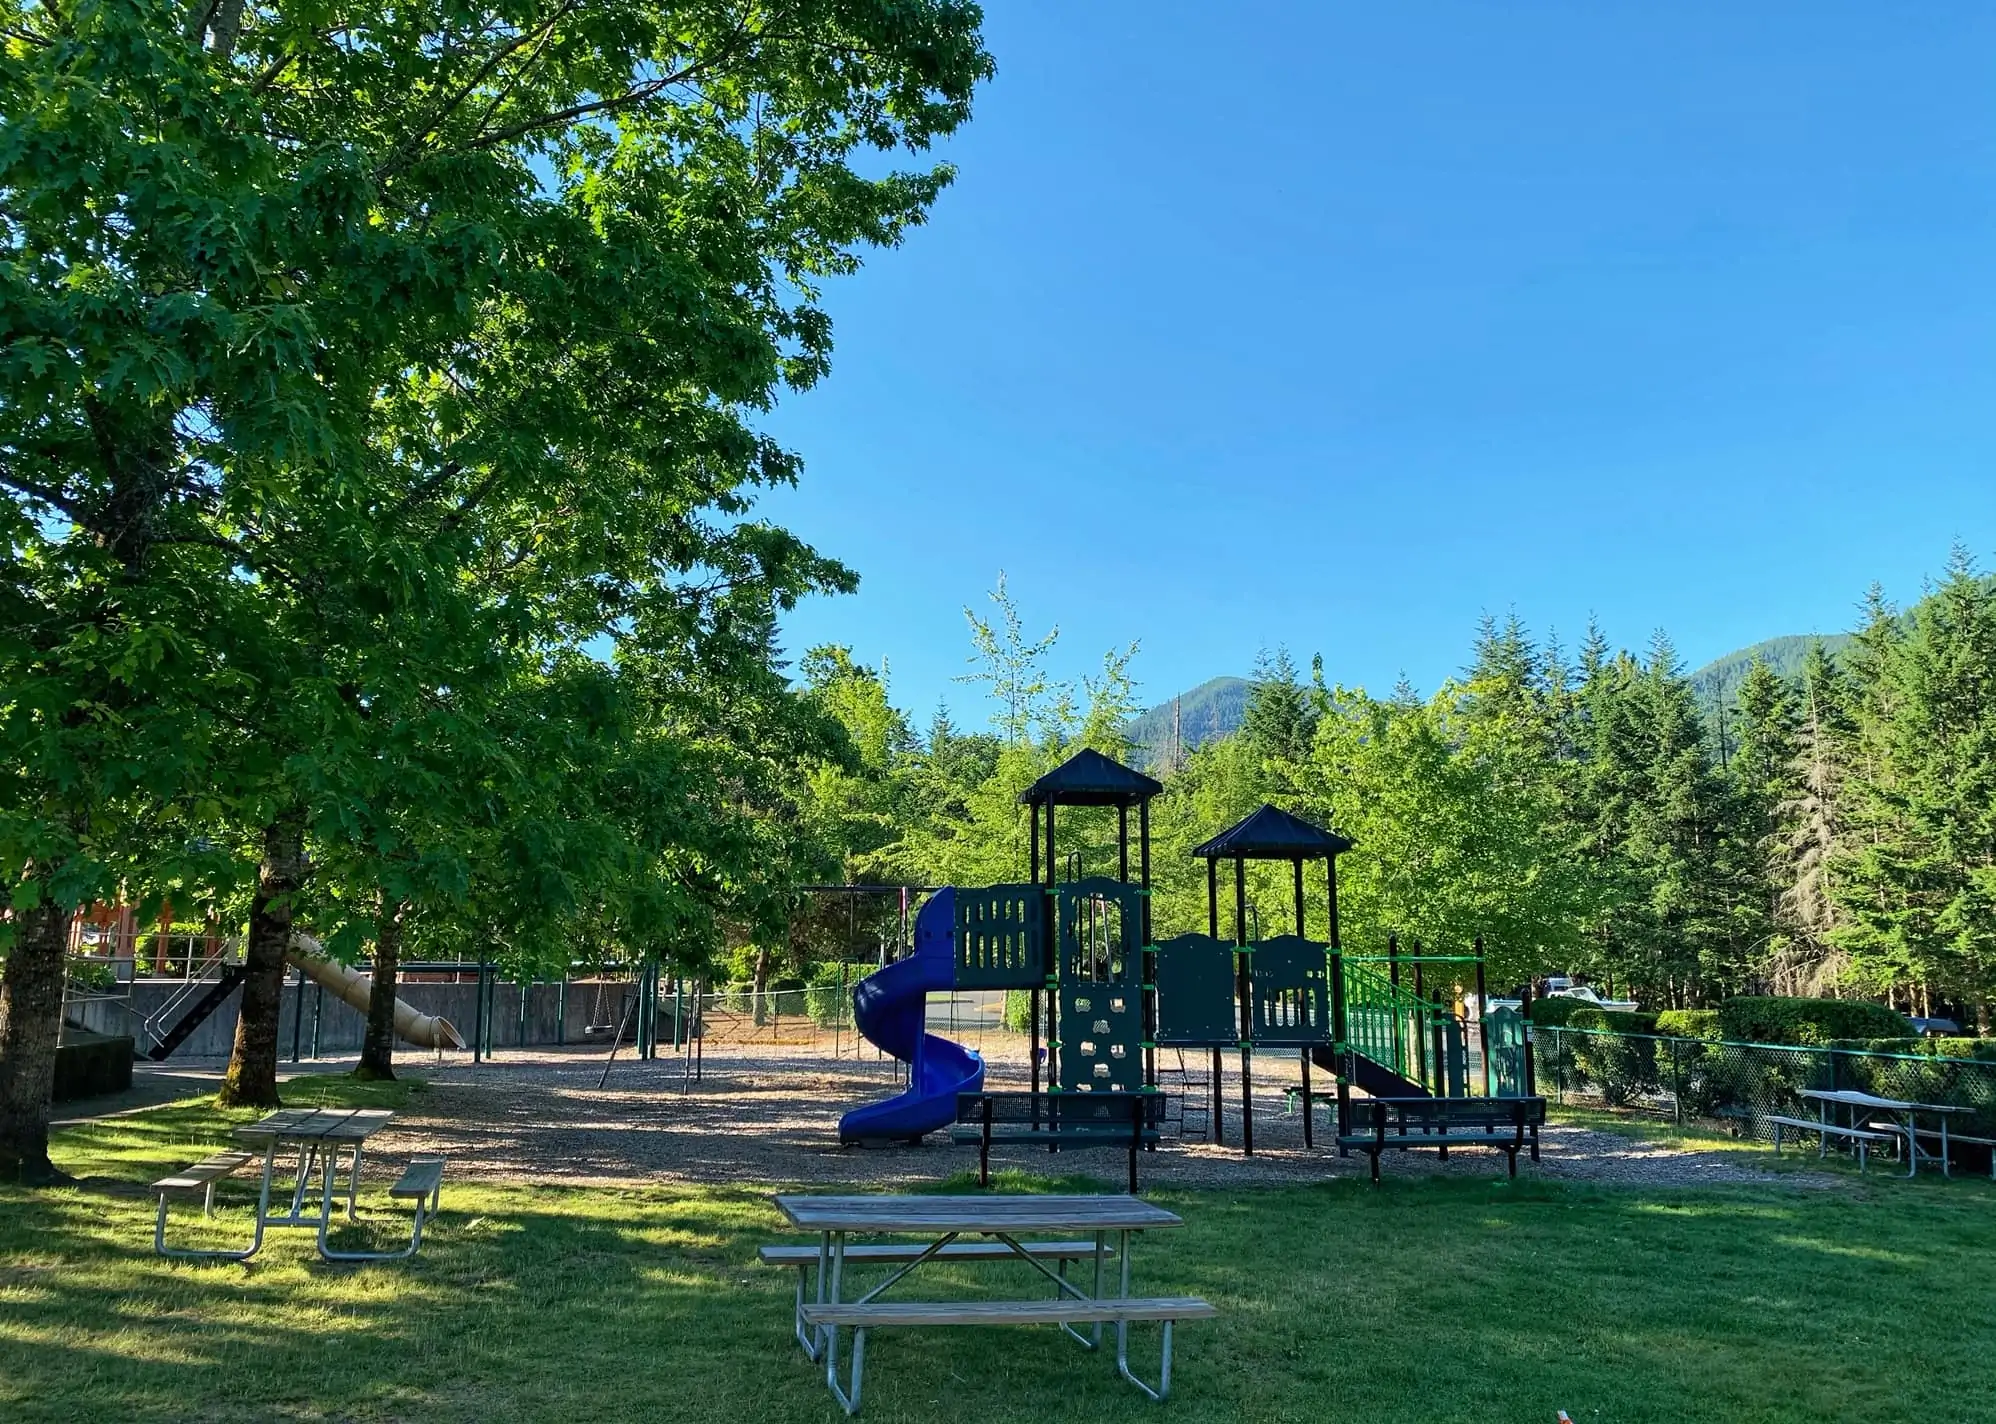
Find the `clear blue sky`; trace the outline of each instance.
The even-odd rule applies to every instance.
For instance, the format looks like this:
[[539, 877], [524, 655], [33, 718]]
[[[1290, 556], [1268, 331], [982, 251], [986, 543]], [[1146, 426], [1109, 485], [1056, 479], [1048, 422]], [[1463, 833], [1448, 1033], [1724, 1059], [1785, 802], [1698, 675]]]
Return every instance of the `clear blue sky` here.
[[1331, 678], [1383, 690], [1403, 672], [1425, 690], [1460, 667], [1477, 616], [1511, 609], [1573, 642], [1592, 612], [1617, 642], [1640, 648], [1661, 625], [1692, 665], [1768, 635], [1846, 628], [1868, 583], [1908, 600], [1959, 539], [1996, 566], [1996, 5], [1985, 3], [1606, 3], [1070, 4], [998, 0], [986, 28], [1000, 70], [946, 154], [962, 171], [927, 226], [828, 293], [838, 344], [830, 380], [783, 405], [769, 423], [808, 463], [802, 488], [767, 498], [763, 510], [861, 572], [857, 597], [813, 600], [786, 627], [791, 649], [834, 640], [891, 665], [895, 699], [924, 720], [939, 698], [981, 723], [981, 696], [953, 682], [969, 652], [963, 616], [1004, 568], [1031, 625], [1061, 627], [1060, 671], [1087, 671], [1109, 645], [1138, 638], [1145, 701], [1250, 665], [1262, 645], [1324, 653]]

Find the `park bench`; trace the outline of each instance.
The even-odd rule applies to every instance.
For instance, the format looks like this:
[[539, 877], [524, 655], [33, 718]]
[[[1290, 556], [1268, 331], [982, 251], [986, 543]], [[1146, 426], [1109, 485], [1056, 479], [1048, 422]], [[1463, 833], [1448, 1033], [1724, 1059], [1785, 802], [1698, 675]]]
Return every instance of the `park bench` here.
[[412, 1257], [419, 1247], [424, 1227], [439, 1209], [441, 1184], [447, 1160], [437, 1155], [413, 1158], [389, 1191], [390, 1199], [415, 1202], [411, 1238], [406, 1248], [387, 1252], [335, 1251], [327, 1245], [327, 1218], [322, 1218], [319, 1237], [319, 1253], [329, 1262], [364, 1262], [406, 1259]]
[[247, 1260], [261, 1248], [265, 1212], [261, 1204], [257, 1212], [255, 1231], [251, 1243], [244, 1249], [200, 1250], [167, 1247], [164, 1238], [170, 1197], [202, 1192], [204, 1216], [213, 1217], [216, 1185], [244, 1166], [261, 1158], [247, 1152], [221, 1151], [151, 1184], [158, 1197], [154, 1250], [159, 1256], [195, 1259]]
[[959, 1094], [956, 1124], [951, 1131], [952, 1142], [980, 1147], [980, 1185], [989, 1186], [990, 1152], [993, 1145], [1031, 1145], [1056, 1150], [1121, 1147], [1128, 1152], [1128, 1190], [1136, 1193], [1139, 1151], [1157, 1142], [1166, 1102], [1158, 1092], [986, 1092]]
[[1866, 1170], [1868, 1147], [1873, 1144], [1903, 1142], [1903, 1133], [1839, 1125], [1821, 1120], [1781, 1115], [1763, 1115], [1759, 1121], [1773, 1125], [1775, 1155], [1781, 1154], [1783, 1128], [1816, 1133], [1824, 1147], [1831, 1136], [1851, 1139], [1855, 1146], [1861, 1173]]
[[[827, 1383], [849, 1416], [860, 1408], [866, 1332], [872, 1328], [918, 1326], [983, 1326], [1056, 1324], [1068, 1328], [1085, 1323], [1114, 1323], [1117, 1327], [1117, 1366], [1119, 1374], [1154, 1400], [1164, 1400], [1170, 1389], [1173, 1325], [1180, 1320], [1210, 1318], [1218, 1313], [1212, 1305], [1196, 1296], [1086, 1300], [1069, 1298], [1039, 1301], [997, 1300], [944, 1302], [875, 1301], [863, 1304], [806, 1305], [801, 1312], [804, 1326], [832, 1331], [845, 1327], [853, 1330], [849, 1385], [842, 1389], [837, 1378], [836, 1351], [827, 1353]], [[1153, 1389], [1128, 1369], [1127, 1325], [1137, 1322], [1162, 1322], [1162, 1360], [1158, 1387]]]
[[1378, 1097], [1353, 1101], [1351, 1120], [1353, 1130], [1338, 1135], [1338, 1147], [1363, 1151], [1370, 1157], [1372, 1181], [1380, 1181], [1380, 1155], [1387, 1150], [1437, 1150], [1444, 1162], [1451, 1147], [1478, 1146], [1505, 1151], [1509, 1175], [1515, 1177], [1518, 1152], [1526, 1149], [1534, 1162], [1539, 1159], [1538, 1130], [1546, 1121], [1546, 1103], [1543, 1097], [1443, 1098], [1398, 1098]]
[[[906, 1266], [925, 1260], [984, 1262], [1016, 1260], [1020, 1254], [1004, 1241], [954, 1241], [939, 1248], [923, 1243], [846, 1244], [843, 1259], [849, 1264]], [[818, 1346], [803, 1324], [810, 1270], [829, 1266], [820, 1247], [801, 1245], [765, 1245], [758, 1250], [759, 1261], [766, 1266], [794, 1267], [797, 1272], [794, 1319], [796, 1337], [810, 1359], [818, 1359]], [[1097, 1243], [1084, 1241], [1020, 1242], [1020, 1249], [1035, 1259], [1055, 1262], [1057, 1274], [1064, 1275], [1069, 1263], [1095, 1257]], [[1103, 1259], [1113, 1259], [1114, 1251], [1106, 1251]]]

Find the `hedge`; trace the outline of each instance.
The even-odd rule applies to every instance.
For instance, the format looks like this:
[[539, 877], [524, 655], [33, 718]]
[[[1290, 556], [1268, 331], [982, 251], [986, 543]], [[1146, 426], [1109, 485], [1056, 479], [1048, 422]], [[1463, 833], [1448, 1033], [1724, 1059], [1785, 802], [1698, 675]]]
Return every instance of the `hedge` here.
[[1569, 1024], [1575, 1014], [1585, 1011], [1593, 1011], [1593, 1006], [1583, 999], [1564, 997], [1543, 997], [1532, 1000], [1530, 1017], [1533, 1024], [1548, 1027], [1559, 1027]]
[[1664, 1036], [1710, 1040], [1716, 1040], [1722, 1037], [1719, 1011], [1711, 1009], [1667, 1010], [1656, 1014], [1657, 1032]]
[[1961, 1037], [1922, 1038], [1918, 1037], [1888, 1037], [1884, 1038], [1848, 1038], [1832, 1040], [1831, 1047], [1859, 1052], [1996, 1062], [1996, 1039]]
[[1640, 1012], [1603, 1010], [1586, 1005], [1568, 1017], [1567, 1027], [1595, 1032], [1576, 1034], [1566, 1043], [1571, 1049], [1573, 1071], [1581, 1078], [1596, 1085], [1609, 1106], [1619, 1106], [1659, 1089], [1656, 1031], [1656, 1015]]
[[1723, 1001], [1718, 1011], [1721, 1036], [1731, 1042], [1800, 1045], [1825, 1045], [1840, 1039], [1903, 1038], [1912, 1035], [1910, 1021], [1891, 1009], [1865, 1001], [1779, 997], [1740, 996]]

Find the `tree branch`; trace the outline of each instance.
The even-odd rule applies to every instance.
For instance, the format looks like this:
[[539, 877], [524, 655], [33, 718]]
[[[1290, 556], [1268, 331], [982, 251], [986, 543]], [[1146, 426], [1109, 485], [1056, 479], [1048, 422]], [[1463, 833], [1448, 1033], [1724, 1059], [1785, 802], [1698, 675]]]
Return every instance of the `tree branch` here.
[[0, 467], [0, 482], [26, 496], [59, 510], [80, 526], [86, 522], [80, 504], [61, 493], [58, 489], [12, 473]]

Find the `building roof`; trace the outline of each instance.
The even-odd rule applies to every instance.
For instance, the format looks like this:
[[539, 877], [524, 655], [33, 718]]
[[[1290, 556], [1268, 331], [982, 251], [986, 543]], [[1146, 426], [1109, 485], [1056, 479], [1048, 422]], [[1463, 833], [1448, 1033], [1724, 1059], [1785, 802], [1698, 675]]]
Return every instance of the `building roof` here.
[[1296, 859], [1338, 855], [1353, 848], [1354, 842], [1345, 837], [1324, 829], [1266, 803], [1262, 807], [1193, 850], [1194, 856], [1209, 859]]
[[1091, 806], [1138, 804], [1162, 792], [1161, 783], [1092, 749], [1084, 749], [1033, 783], [1020, 797], [1021, 804], [1037, 806], [1045, 804]]

